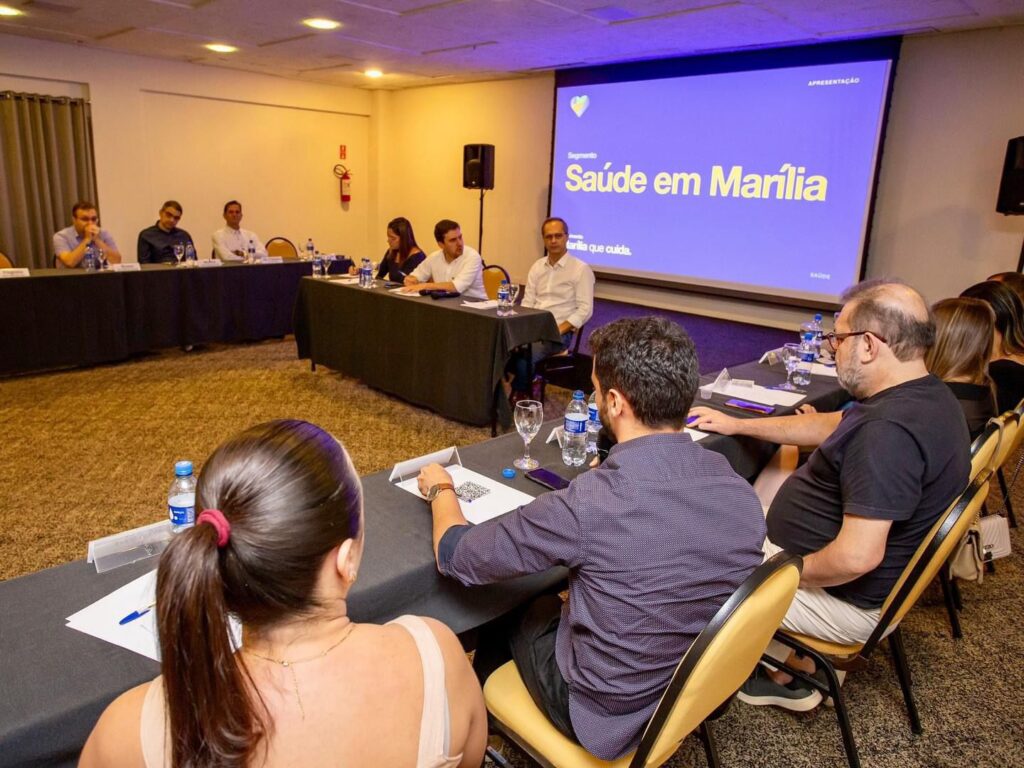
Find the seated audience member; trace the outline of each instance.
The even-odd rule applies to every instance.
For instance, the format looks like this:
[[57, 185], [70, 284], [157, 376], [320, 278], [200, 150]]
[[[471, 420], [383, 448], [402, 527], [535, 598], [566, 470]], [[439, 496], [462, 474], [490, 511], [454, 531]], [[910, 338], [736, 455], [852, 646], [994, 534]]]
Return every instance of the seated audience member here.
[[947, 384], [963, 410], [972, 442], [983, 430], [989, 419], [997, 415], [993, 385], [987, 370], [993, 347], [994, 314], [990, 306], [980, 299], [953, 298], [940, 301], [932, 307], [936, 323], [936, 341], [926, 356], [926, 364], [929, 371]]
[[591, 267], [567, 252], [568, 226], [562, 218], [552, 217], [542, 223], [542, 236], [547, 254], [533, 264], [528, 274], [522, 306], [550, 311], [558, 324], [562, 342], [546, 342], [536, 343], [517, 351], [509, 362], [514, 374], [512, 389], [515, 394], [529, 392], [529, 374], [532, 366], [541, 360], [566, 350], [574, 335], [592, 316], [595, 278]]
[[995, 316], [995, 330], [992, 357], [988, 370], [996, 389], [998, 413], [1013, 409], [1024, 396], [1024, 304], [1013, 289], [1007, 283], [996, 281], [986, 281], [972, 286], [961, 293], [961, 297], [980, 299], [991, 307]]
[[1001, 272], [990, 276], [988, 280], [1004, 283], [1016, 292], [1024, 305], [1024, 274], [1017, 272]]
[[194, 244], [188, 232], [176, 226], [182, 217], [182, 207], [177, 201], [169, 200], [161, 207], [157, 223], [139, 232], [137, 247], [138, 259], [139, 264], [177, 263], [172, 247], [178, 244], [185, 246]]
[[[381, 261], [376, 275], [376, 279], [384, 279], [397, 283], [404, 283], [405, 278], [412, 273], [424, 260], [426, 256], [416, 242], [411, 224], [405, 217], [398, 217], [388, 223], [386, 232], [388, 248]], [[350, 271], [354, 273], [357, 269], [354, 265]]]
[[[924, 300], [916, 291], [900, 283], [866, 282], [848, 291], [834, 331], [824, 337], [835, 354], [838, 381], [858, 401], [842, 412], [741, 420], [705, 407], [695, 408], [695, 428], [730, 435], [746, 435], [771, 442], [819, 446], [781, 486], [767, 513], [766, 556], [783, 549], [804, 556], [801, 586], [782, 624], [784, 628], [840, 643], [865, 642], [880, 618], [880, 608], [932, 524], [966, 486], [969, 473], [969, 437], [962, 413], [950, 389], [926, 370], [924, 356], [934, 341], [934, 324]], [[808, 711], [822, 701], [820, 693], [802, 686], [784, 672], [759, 667], [737, 695], [742, 701], [757, 705], [771, 704], [798, 711]], [[767, 653], [811, 673], [814, 662], [791, 655], [786, 647], [774, 642]]]
[[434, 546], [440, 572], [466, 585], [492, 583], [561, 566], [569, 568], [567, 604], [551, 593], [535, 600], [523, 612], [482, 630], [474, 664], [481, 678], [512, 656], [534, 701], [558, 729], [601, 759], [612, 760], [635, 747], [681, 656], [727, 598], [761, 561], [765, 519], [755, 494], [722, 455], [697, 446], [682, 429], [699, 380], [695, 345], [682, 328], [663, 318], [622, 319], [596, 330], [591, 339], [594, 361], [593, 380], [602, 421], [618, 440], [602, 465], [575, 478], [565, 490], [545, 493], [528, 505], [474, 527], [467, 526], [447, 472], [436, 463], [421, 470], [419, 486], [432, 506]]
[[481, 256], [472, 248], [464, 246], [460, 225], [452, 220], [440, 220], [435, 227], [434, 233], [439, 249], [431, 254], [403, 280], [408, 293], [426, 290], [439, 290], [458, 292], [468, 299], [483, 300], [487, 298], [482, 276], [483, 262]]
[[55, 233], [53, 237], [53, 248], [57, 268], [75, 268], [84, 266], [83, 260], [87, 249], [90, 245], [103, 252], [104, 259], [111, 263], [121, 263], [122, 257], [111, 234], [100, 226], [96, 207], [88, 201], [78, 201], [72, 208], [72, 225]]
[[267, 257], [267, 252], [259, 237], [254, 232], [239, 227], [243, 216], [241, 204], [233, 199], [225, 204], [223, 210], [223, 215], [226, 225], [213, 233], [212, 238], [214, 253], [216, 257], [225, 262], [240, 262], [246, 259], [250, 242], [254, 248], [254, 255], [258, 260]]
[[[346, 596], [355, 581], [363, 549], [362, 488], [346, 451], [330, 434], [304, 421], [275, 421], [250, 428], [220, 446], [207, 460], [197, 483], [197, 525], [176, 535], [160, 559], [155, 601], [162, 675], [121, 695], [104, 712], [83, 749], [80, 766], [320, 766], [480, 766], [486, 742], [486, 716], [480, 688], [458, 640], [448, 628], [434, 620], [405, 615], [385, 625], [355, 623], [346, 615]], [[229, 615], [242, 624], [241, 648], [235, 652], [229, 639]]]

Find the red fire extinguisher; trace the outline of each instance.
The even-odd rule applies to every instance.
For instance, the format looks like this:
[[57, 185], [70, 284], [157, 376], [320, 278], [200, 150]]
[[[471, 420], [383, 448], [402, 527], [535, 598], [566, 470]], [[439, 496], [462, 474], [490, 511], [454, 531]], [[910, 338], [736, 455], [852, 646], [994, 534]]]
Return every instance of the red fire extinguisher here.
[[334, 175], [340, 179], [340, 199], [342, 203], [347, 203], [351, 201], [351, 174], [345, 166], [341, 164], [334, 165]]

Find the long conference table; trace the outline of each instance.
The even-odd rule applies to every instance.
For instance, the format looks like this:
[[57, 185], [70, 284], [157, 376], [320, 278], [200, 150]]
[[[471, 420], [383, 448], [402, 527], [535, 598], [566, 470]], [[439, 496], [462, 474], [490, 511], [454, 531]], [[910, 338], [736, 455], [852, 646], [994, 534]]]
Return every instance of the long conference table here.
[[293, 311], [300, 281], [312, 272], [309, 262], [288, 261], [274, 264], [224, 264], [216, 267], [182, 268], [169, 265], [143, 265], [139, 271], [86, 272], [78, 269], [32, 269], [29, 277], [0, 278], [0, 376], [115, 362], [158, 349], [207, 343], [256, 341], [292, 333]]
[[515, 347], [538, 341], [560, 341], [557, 325], [550, 312], [517, 307], [514, 317], [498, 317], [495, 309], [475, 309], [462, 306], [463, 297], [435, 300], [428, 297], [395, 295], [378, 282], [372, 290], [336, 280], [310, 279], [301, 281], [295, 312], [295, 335], [299, 358], [324, 365], [413, 404], [426, 407], [446, 417], [476, 425], [487, 425], [496, 417], [506, 427], [511, 421], [507, 399], [497, 395], [507, 360]]
[[[100, 574], [82, 560], [0, 583], [0, 766], [29, 765], [75, 765], [80, 749], [103, 709], [120, 693], [159, 674], [158, 663], [64, 626], [65, 618], [157, 566], [154, 559]], [[388, 482], [389, 470], [362, 477], [365, 498], [366, 542], [359, 578], [348, 598], [349, 614], [358, 622], [385, 622], [405, 613], [433, 616], [460, 634], [497, 617], [565, 577], [562, 568], [495, 585], [466, 588], [438, 574], [433, 560], [430, 513], [423, 501]], [[502, 479], [500, 471], [522, 453], [522, 441], [515, 433], [459, 449], [463, 465], [533, 496], [545, 491], [518, 472], [513, 480]], [[739, 474], [751, 480], [772, 455], [774, 445], [711, 434], [699, 444], [724, 454]], [[848, 399], [834, 378], [814, 377], [805, 401], [821, 410], [835, 410]], [[543, 442], [557, 422], [545, 423], [530, 449], [542, 465], [570, 478], [586, 469], [571, 470], [562, 464], [557, 444]], [[735, 378], [752, 378], [762, 385], [780, 383], [786, 375], [779, 369], [750, 364], [730, 369]], [[723, 407], [724, 397], [717, 395], [694, 403]], [[778, 416], [793, 411], [789, 408], [778, 408]], [[734, 415], [745, 417], [743, 412], [729, 410]]]

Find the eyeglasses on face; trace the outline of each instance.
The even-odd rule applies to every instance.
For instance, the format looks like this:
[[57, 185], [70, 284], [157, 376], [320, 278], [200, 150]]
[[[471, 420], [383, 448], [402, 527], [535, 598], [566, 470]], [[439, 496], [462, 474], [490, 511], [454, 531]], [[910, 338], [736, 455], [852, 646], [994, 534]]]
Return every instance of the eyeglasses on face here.
[[886, 339], [871, 331], [864, 330], [844, 333], [831, 332], [823, 335], [823, 339], [827, 342], [829, 348], [834, 355], [843, 340], [852, 337], [870, 334], [883, 343], [888, 343]]

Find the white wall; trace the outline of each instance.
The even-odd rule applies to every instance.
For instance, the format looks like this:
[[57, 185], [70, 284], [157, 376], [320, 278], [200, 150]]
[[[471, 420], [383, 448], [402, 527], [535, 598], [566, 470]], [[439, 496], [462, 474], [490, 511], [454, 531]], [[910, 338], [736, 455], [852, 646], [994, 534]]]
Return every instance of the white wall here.
[[[245, 207], [245, 225], [265, 238], [278, 234], [304, 240], [312, 234], [321, 250], [360, 254], [367, 252], [375, 190], [369, 179], [371, 93], [362, 90], [304, 83], [275, 77], [100, 51], [0, 34], [0, 79], [7, 87], [61, 94], [86, 87], [91, 102], [100, 211], [104, 226], [111, 230], [125, 254], [134, 257], [136, 233], [155, 221], [160, 204], [167, 198], [179, 199], [185, 210], [181, 226], [190, 231], [203, 254], [213, 230], [222, 225], [221, 207], [228, 198], [239, 198]], [[351, 205], [342, 209], [331, 167], [338, 161], [338, 144], [347, 144], [356, 187]]]

